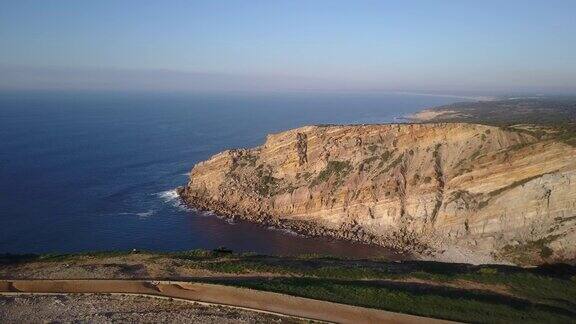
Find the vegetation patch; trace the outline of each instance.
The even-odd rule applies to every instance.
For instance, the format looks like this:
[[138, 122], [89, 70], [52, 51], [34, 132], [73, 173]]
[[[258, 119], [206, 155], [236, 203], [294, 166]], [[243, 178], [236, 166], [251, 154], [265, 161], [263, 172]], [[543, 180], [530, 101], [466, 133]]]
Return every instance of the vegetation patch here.
[[[373, 308], [465, 322], [482, 323], [573, 323], [576, 318], [576, 309], [574, 299], [576, 295], [576, 267], [564, 264], [548, 265], [530, 268], [501, 265], [477, 265], [419, 261], [392, 262], [380, 259], [348, 259], [317, 255], [307, 255], [286, 257], [258, 255], [252, 253], [236, 254], [225, 248], [211, 250], [196, 250], [168, 253], [156, 253], [141, 251], [117, 251], [97, 253], [26, 255], [0, 255], [0, 275], [8, 277], [13, 273], [24, 273], [31, 270], [35, 277], [40, 273], [36, 267], [43, 269], [61, 269], [63, 262], [67, 268], [90, 266], [123, 265], [145, 270], [122, 272], [124, 278], [142, 278], [147, 266], [153, 266], [155, 276], [149, 280], [190, 280], [189, 269], [205, 269], [207, 276], [198, 281], [245, 287]], [[118, 272], [112, 272], [110, 279], [114, 279]], [[537, 244], [547, 244], [548, 239]]]
[[544, 176], [547, 173], [544, 173], [516, 181], [508, 185], [493, 191], [489, 192], [488, 195], [490, 197], [494, 197], [499, 195], [504, 192], [525, 184], [537, 178]]
[[259, 181], [256, 187], [256, 190], [260, 195], [265, 196], [269, 196], [273, 195], [278, 189], [280, 180], [268, 174], [263, 174], [260, 178], [259, 176]]
[[380, 162], [378, 166], [379, 169], [383, 167], [386, 162], [392, 157], [392, 153], [390, 151], [386, 150], [380, 156]]
[[[436, 111], [449, 111], [454, 113], [439, 115], [428, 122], [462, 122], [484, 124], [500, 127], [504, 130], [528, 134], [542, 140], [557, 140], [576, 147], [576, 97], [570, 96], [549, 96], [551, 97], [509, 99], [489, 101], [467, 102], [456, 103], [435, 108]], [[525, 125], [536, 126], [529, 129], [518, 128], [517, 125]], [[512, 149], [521, 149], [521, 145]], [[484, 132], [489, 135], [490, 129]]]
[[258, 159], [256, 155], [248, 154], [243, 154], [238, 161], [238, 164], [241, 166], [255, 166], [257, 159]]
[[402, 162], [403, 158], [404, 158], [404, 154], [402, 153], [395, 159], [384, 168], [381, 170], [379, 174], [383, 174], [386, 173], [395, 167]]
[[380, 159], [379, 156], [372, 156], [368, 158], [367, 158], [360, 163], [358, 167], [359, 169], [359, 171], [364, 171], [371, 167], [371, 164], [376, 161]]
[[329, 161], [325, 169], [320, 172], [310, 185], [312, 187], [325, 182], [329, 180], [334, 175], [336, 187], [342, 184], [345, 178], [349, 173], [353, 169], [349, 161]]
[[559, 235], [551, 235], [549, 236], [538, 240], [530, 241], [526, 242], [515, 245], [507, 245], [502, 248], [502, 254], [517, 262], [521, 264], [526, 263], [534, 259], [534, 256], [540, 257], [541, 259], [545, 260], [553, 255], [553, 250], [547, 245], [561, 236]]
[[370, 282], [341, 280], [331, 280], [312, 278], [276, 278], [274, 279], [237, 281], [234, 285], [256, 289], [271, 291], [310, 298], [350, 304], [430, 317], [441, 318], [464, 322], [487, 323], [510, 323], [514, 322], [533, 323], [567, 323], [573, 320], [574, 313], [568, 310], [534, 303], [516, 298], [476, 291], [472, 291], [442, 287], [418, 287], [405, 283]]
[[508, 148], [508, 152], [518, 151], [531, 145], [533, 143], [526, 142], [522, 142], [524, 143], [518, 143], [513, 145], [509, 147]]
[[472, 161], [476, 160], [480, 155], [481, 153], [481, 149], [477, 149], [476, 151], [472, 153], [469, 159]]

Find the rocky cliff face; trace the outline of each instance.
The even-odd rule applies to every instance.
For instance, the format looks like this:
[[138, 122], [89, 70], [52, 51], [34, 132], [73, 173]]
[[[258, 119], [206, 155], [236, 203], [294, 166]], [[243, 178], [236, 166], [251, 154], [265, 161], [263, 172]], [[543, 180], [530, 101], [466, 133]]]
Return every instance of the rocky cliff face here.
[[308, 126], [268, 136], [264, 145], [253, 149], [228, 150], [194, 166], [188, 184], [179, 191], [184, 200], [192, 206], [291, 229], [311, 235], [324, 235], [379, 244], [397, 249], [454, 261], [481, 262], [495, 259], [521, 263], [533, 263], [556, 260], [574, 260], [576, 252], [576, 150], [568, 145], [553, 141], [541, 141], [528, 133], [475, 124], [451, 123], [345, 126]]

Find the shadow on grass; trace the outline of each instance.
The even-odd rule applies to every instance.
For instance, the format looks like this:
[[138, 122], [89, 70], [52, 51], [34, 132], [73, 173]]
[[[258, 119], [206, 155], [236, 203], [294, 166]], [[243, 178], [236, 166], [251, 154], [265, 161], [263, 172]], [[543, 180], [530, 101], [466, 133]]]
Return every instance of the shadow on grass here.
[[314, 270], [331, 266], [346, 269], [362, 269], [374, 270], [384, 275], [403, 275], [417, 272], [447, 277], [453, 277], [461, 275], [482, 273], [483, 271], [504, 275], [522, 273], [529, 273], [541, 276], [565, 279], [573, 278], [576, 274], [576, 266], [562, 263], [541, 265], [537, 267], [527, 268], [505, 265], [476, 265], [456, 263], [449, 263], [430, 261], [392, 261], [365, 259], [344, 259], [330, 256], [306, 255], [293, 257], [289, 256], [284, 257], [253, 254], [234, 254], [230, 252], [225, 253], [217, 250], [192, 250], [170, 253], [159, 253], [144, 251], [109, 251], [63, 254], [0, 254], [0, 265], [7, 265], [39, 261], [65, 261], [77, 257], [86, 257], [101, 258], [134, 254], [148, 254], [192, 261], [197, 261], [219, 259], [229, 259], [233, 262], [251, 262], [257, 264], [297, 271], [295, 272]]
[[572, 308], [566, 308], [534, 302], [510, 296], [482, 291], [467, 290], [414, 283], [359, 281], [305, 278], [274, 278], [265, 280], [228, 281], [224, 280], [216, 281], [217, 283], [287, 294], [315, 299], [423, 316], [475, 323], [566, 323], [573, 322], [576, 318], [576, 314]]
[[[206, 282], [231, 285], [257, 289], [266, 289], [283, 286], [289, 286], [298, 290], [298, 288], [323, 287], [339, 286], [350, 288], [353, 290], [374, 289], [381, 289], [388, 292], [400, 292], [415, 296], [439, 296], [454, 300], [473, 300], [485, 304], [506, 305], [522, 311], [532, 308], [576, 318], [576, 310], [572, 310], [545, 304], [534, 303], [527, 300], [510, 296], [479, 290], [463, 289], [419, 283], [410, 283], [380, 280], [377, 281], [373, 280], [366, 281], [310, 278], [279, 278], [257, 279], [252, 278], [244, 279], [227, 279], [222, 278], [215, 280], [206, 279], [202, 281]], [[276, 292], [286, 292], [285, 290], [277, 289]]]

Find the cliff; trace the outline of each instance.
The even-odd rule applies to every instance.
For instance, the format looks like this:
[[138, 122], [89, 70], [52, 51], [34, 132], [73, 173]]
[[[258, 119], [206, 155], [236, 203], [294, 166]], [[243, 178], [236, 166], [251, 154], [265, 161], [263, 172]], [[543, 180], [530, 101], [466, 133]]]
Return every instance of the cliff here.
[[310, 235], [322, 235], [373, 243], [438, 259], [467, 262], [491, 262], [495, 260], [523, 263], [575, 260], [576, 254], [576, 149], [558, 141], [538, 139], [529, 133], [482, 125], [458, 123], [344, 126], [308, 126], [268, 136], [264, 145], [256, 148], [228, 150], [194, 166], [188, 184], [179, 191], [184, 201], [197, 208], [213, 210], [222, 214], [287, 228]]

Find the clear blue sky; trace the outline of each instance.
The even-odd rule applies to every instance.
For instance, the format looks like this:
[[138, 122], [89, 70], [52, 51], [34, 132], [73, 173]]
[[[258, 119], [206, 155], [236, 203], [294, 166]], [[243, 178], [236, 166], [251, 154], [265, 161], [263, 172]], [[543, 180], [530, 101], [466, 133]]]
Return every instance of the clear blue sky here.
[[498, 1], [438, 0], [369, 1], [307, 0], [276, 1], [268, 0], [147, 1], [109, 0], [88, 1], [68, 0], [5, 0], [0, 2], [0, 78], [0, 88], [71, 87], [113, 87], [119, 84], [145, 88], [187, 89], [197, 87], [205, 78], [210, 87], [226, 89], [248, 84], [255, 87], [314, 88], [387, 89], [455, 91], [478, 90], [522, 90], [547, 91], [576, 89], [576, 0], [502, 0]]

